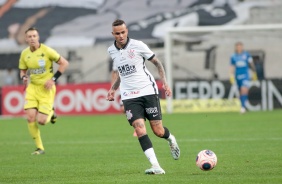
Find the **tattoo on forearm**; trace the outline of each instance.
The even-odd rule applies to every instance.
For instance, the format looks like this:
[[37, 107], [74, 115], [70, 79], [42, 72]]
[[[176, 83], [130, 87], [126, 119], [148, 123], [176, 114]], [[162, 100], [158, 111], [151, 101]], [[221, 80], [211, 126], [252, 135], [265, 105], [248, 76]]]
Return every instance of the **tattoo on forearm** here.
[[119, 88], [120, 82], [120, 78], [119, 75], [113, 84], [111, 88], [114, 90], [117, 90]]
[[166, 78], [164, 68], [161, 62], [156, 58], [156, 57], [152, 59], [151, 62], [157, 67], [160, 77], [164, 84], [166, 83]]

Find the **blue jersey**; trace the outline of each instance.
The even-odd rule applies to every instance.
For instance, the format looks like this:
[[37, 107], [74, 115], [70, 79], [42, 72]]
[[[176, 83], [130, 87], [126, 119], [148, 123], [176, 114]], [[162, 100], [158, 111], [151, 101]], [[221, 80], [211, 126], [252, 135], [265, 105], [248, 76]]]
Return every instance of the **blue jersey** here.
[[239, 53], [234, 53], [231, 58], [231, 66], [232, 64], [235, 68], [235, 76], [236, 80], [241, 80], [246, 79], [244, 80], [249, 80], [249, 63], [252, 62], [252, 58], [250, 54], [248, 52], [244, 51], [242, 53], [238, 54]]

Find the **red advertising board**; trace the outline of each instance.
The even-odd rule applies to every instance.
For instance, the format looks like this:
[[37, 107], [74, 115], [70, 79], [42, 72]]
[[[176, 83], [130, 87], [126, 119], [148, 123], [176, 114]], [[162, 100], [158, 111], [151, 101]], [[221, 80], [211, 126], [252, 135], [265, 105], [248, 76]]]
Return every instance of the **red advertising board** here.
[[[107, 93], [110, 87], [110, 83], [100, 83], [98, 84], [78, 84], [58, 85], [57, 90], [55, 104], [56, 112], [59, 114], [69, 115], [92, 114], [120, 113], [120, 109], [119, 92], [116, 93], [116, 100], [112, 102], [106, 101]], [[24, 104], [24, 86], [15, 86], [13, 87], [2, 87], [2, 115], [9, 115], [18, 116], [24, 114], [23, 108]]]
[[24, 98], [24, 87], [22, 86], [3, 86], [1, 92], [2, 90], [1, 99], [2, 104], [1, 102], [2, 115], [23, 115], [24, 111], [23, 112]]
[[[55, 105], [56, 113], [63, 115], [79, 115], [102, 114], [109, 114], [120, 113], [120, 95], [119, 91], [116, 92], [115, 97], [115, 101], [110, 101], [112, 102], [106, 100], [107, 94], [110, 87], [110, 83], [92, 83], [88, 84], [78, 84], [58, 85], [56, 94]], [[24, 115], [23, 107], [25, 102], [24, 97], [24, 86], [3, 86], [2, 89], [1, 102], [2, 115], [6, 115], [19, 116]], [[157, 82], [158, 86], [160, 87], [162, 83]]]

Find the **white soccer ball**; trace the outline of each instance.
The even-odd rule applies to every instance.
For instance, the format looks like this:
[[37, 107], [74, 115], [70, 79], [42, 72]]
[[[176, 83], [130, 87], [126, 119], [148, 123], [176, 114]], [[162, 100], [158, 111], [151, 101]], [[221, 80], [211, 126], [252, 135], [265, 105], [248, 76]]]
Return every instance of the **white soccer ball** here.
[[217, 158], [216, 154], [213, 151], [209, 150], [203, 150], [199, 152], [196, 159], [196, 164], [201, 170], [206, 171], [212, 170], [216, 165], [217, 163]]

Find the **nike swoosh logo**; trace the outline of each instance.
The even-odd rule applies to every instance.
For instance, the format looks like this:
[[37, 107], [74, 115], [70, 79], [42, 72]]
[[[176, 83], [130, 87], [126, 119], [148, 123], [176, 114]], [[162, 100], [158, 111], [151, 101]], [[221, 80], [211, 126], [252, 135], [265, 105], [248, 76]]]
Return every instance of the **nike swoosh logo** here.
[[155, 117], [159, 114], [154, 114], [153, 117]]

